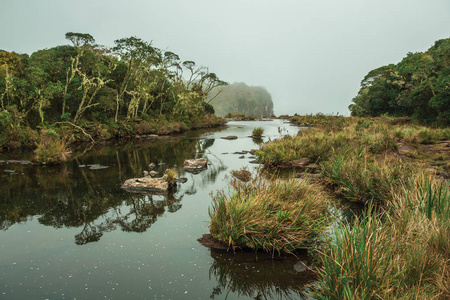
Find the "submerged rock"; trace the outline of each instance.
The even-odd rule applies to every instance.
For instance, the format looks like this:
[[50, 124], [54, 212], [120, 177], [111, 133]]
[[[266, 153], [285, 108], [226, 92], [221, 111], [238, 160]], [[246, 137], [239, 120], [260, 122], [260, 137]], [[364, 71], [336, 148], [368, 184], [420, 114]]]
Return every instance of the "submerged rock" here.
[[167, 192], [170, 186], [169, 185], [165, 177], [158, 178], [154, 178], [147, 176], [147, 177], [127, 179], [121, 187], [121, 188], [127, 190], [144, 190], [152, 192]]
[[303, 272], [307, 270], [308, 269], [307, 264], [308, 266], [307, 261], [301, 261], [297, 262], [294, 266], [294, 270], [298, 272]]
[[186, 171], [193, 172], [201, 171], [207, 169], [208, 160], [205, 158], [201, 158], [199, 159], [195, 159], [185, 160], [183, 166], [183, 167]]
[[223, 139], [230, 140], [234, 140], [238, 138], [237, 136], [227, 136], [225, 137], [220, 137]]
[[98, 164], [94, 164], [92, 165], [88, 165], [90, 170], [97, 170], [109, 168], [109, 166], [103, 166]]

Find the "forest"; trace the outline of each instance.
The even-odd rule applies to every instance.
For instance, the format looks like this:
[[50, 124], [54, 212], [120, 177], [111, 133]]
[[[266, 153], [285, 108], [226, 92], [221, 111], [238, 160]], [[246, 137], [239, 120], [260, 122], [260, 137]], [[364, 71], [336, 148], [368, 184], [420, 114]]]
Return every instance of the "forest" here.
[[397, 117], [402, 116], [409, 116], [425, 124], [444, 126], [450, 125], [450, 38], [437, 40], [434, 45], [425, 52], [409, 53], [400, 63], [386, 65], [370, 71], [361, 82], [361, 88], [349, 108], [353, 116], [377, 116], [384, 115]]
[[228, 114], [242, 114], [259, 118], [264, 117], [271, 117], [273, 114], [273, 104], [271, 96], [267, 90], [263, 87], [257, 86], [249, 86], [242, 82], [237, 84], [237, 82], [229, 85], [217, 87], [211, 90], [208, 96], [208, 101], [214, 108], [218, 116], [225, 116]]
[[41, 159], [51, 155], [49, 146], [59, 143], [60, 147], [78, 140], [106, 139], [133, 134], [165, 134], [194, 128], [221, 125], [224, 121], [220, 118], [214, 116], [214, 108], [205, 101], [209, 92], [216, 87], [226, 85], [215, 73], [210, 72], [207, 67], [199, 66], [193, 61], [182, 61], [178, 55], [172, 52], [162, 50], [139, 38], [132, 37], [115, 40], [113, 47], [98, 45], [90, 34], [69, 32], [64, 36], [71, 44], [36, 51], [30, 55], [0, 50], [0, 149], [11, 149], [23, 146], [37, 147], [37, 151], [41, 150]]

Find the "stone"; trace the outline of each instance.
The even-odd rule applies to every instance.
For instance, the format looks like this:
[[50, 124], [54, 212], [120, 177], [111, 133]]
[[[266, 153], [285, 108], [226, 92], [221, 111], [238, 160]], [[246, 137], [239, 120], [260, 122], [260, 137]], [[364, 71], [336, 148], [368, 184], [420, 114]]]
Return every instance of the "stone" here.
[[244, 159], [245, 157], [245, 155], [243, 155], [238, 158], [240, 159]]
[[303, 272], [307, 270], [307, 261], [301, 261], [297, 262], [294, 266], [294, 270], [298, 272]]
[[155, 171], [151, 171], [150, 170], [149, 175], [153, 177], [157, 175], [159, 173]]
[[223, 139], [230, 140], [234, 140], [238, 138], [237, 136], [227, 136], [225, 137], [220, 137]]
[[147, 166], [149, 166], [150, 170], [154, 169], [156, 165], [153, 163], [151, 163]]
[[127, 179], [121, 187], [121, 188], [127, 190], [143, 190], [153, 192], [167, 192], [169, 188], [169, 184], [168, 183], [164, 177], [158, 178], [154, 178], [147, 176], [147, 177]]
[[253, 155], [259, 150], [257, 149], [252, 149], [249, 151], [251, 155]]
[[305, 167], [310, 163], [310, 159], [308, 158], [299, 158], [301, 159], [293, 160], [287, 163], [292, 167]]
[[90, 170], [97, 170], [109, 168], [109, 166], [103, 166], [98, 164], [94, 164], [92, 165], [88, 165]]
[[205, 158], [201, 158], [199, 159], [195, 159], [185, 160], [183, 166], [183, 168], [187, 171], [191, 171], [196, 172], [194, 171], [199, 171], [207, 169], [208, 160]]
[[185, 177], [181, 177], [177, 179], [177, 182], [182, 183], [186, 183], [188, 179]]

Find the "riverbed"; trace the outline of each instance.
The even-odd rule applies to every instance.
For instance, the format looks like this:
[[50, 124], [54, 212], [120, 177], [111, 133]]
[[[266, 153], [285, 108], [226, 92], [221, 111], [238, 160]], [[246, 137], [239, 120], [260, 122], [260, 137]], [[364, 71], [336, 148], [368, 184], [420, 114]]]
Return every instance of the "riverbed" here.
[[[0, 164], [0, 299], [301, 299], [306, 286], [315, 280], [304, 264], [308, 264], [306, 255], [273, 257], [260, 253], [240, 253], [212, 250], [199, 244], [197, 239], [208, 232], [208, 208], [211, 203], [211, 194], [220, 189], [228, 189], [227, 180], [231, 171], [246, 167], [252, 171], [259, 167], [249, 153], [241, 153], [259, 147], [259, 143], [298, 133], [299, 128], [281, 120], [266, 121], [231, 121], [226, 128], [204, 131], [196, 131], [163, 139], [137, 138], [105, 145], [82, 145], [75, 148], [69, 161], [60, 166], [44, 166], [5, 162]], [[127, 179], [141, 176], [144, 171], [148, 171], [150, 162], [161, 176], [167, 168], [174, 168], [188, 181], [166, 196], [126, 192], [119, 187]], [[209, 160], [208, 169], [196, 175], [182, 170], [184, 159], [205, 157]], [[2, 153], [0, 160], [27, 159], [23, 153]], [[265, 129], [262, 141], [249, 137], [256, 126]], [[221, 139], [231, 135], [238, 136], [236, 140]]]

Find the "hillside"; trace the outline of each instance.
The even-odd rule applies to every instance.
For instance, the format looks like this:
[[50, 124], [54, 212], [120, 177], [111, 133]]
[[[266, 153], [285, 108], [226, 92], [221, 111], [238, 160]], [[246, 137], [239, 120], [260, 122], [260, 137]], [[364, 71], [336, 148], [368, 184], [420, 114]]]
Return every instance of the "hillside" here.
[[[209, 94], [207, 100], [214, 107], [215, 111], [218, 116], [224, 116], [228, 113], [235, 113], [258, 117], [270, 117], [273, 113], [273, 104], [271, 96], [267, 90], [263, 87], [257, 86], [248, 86], [244, 83], [234, 83], [227, 86], [214, 88]], [[216, 94], [221, 90], [220, 95]]]

